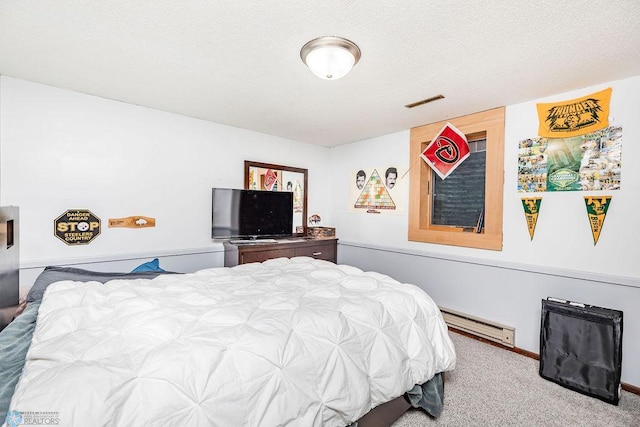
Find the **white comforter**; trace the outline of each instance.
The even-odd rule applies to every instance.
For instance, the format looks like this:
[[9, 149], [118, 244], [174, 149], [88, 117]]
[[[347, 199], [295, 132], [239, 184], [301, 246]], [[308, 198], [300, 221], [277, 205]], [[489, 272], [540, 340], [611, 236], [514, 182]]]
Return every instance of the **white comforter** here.
[[193, 274], [160, 276], [153, 280], [120, 280], [104, 283], [59, 282], [47, 288], [23, 373], [9, 408], [22, 414], [53, 413], [62, 425], [87, 426], [345, 426], [377, 406], [430, 379], [434, 374], [455, 368], [455, 351], [439, 311], [431, 298], [415, 285], [402, 284], [386, 276], [309, 258], [280, 258], [263, 263], [203, 270]]

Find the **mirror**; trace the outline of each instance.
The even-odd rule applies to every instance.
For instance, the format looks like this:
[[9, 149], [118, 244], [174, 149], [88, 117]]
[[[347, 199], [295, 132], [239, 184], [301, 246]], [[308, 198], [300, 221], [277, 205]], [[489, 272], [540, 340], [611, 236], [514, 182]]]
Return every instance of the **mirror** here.
[[308, 174], [307, 169], [250, 161], [245, 161], [245, 189], [273, 191], [290, 191], [294, 193], [293, 198], [294, 203], [293, 222], [293, 228], [292, 232], [297, 235], [305, 236], [307, 227], [307, 196]]

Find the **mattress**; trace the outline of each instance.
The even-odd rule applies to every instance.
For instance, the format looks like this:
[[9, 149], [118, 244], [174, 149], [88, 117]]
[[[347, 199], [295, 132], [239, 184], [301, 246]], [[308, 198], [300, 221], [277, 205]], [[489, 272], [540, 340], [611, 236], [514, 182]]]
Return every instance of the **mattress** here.
[[385, 275], [304, 257], [282, 258], [230, 268], [211, 268], [191, 274], [164, 275], [151, 279], [120, 279], [105, 283], [62, 281], [47, 286], [23, 370], [9, 406], [9, 415], [24, 420], [45, 415], [62, 425], [204, 425], [208, 426], [251, 425], [345, 426], [357, 420], [372, 409], [455, 367], [455, 351], [439, 310], [431, 298], [417, 286], [401, 283]]

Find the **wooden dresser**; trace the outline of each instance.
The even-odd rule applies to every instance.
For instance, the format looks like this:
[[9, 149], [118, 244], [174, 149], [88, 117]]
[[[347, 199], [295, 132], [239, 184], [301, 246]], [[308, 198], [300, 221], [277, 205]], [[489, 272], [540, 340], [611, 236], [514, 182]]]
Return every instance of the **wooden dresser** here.
[[224, 259], [224, 267], [231, 267], [236, 265], [257, 262], [262, 262], [269, 259], [282, 257], [306, 256], [337, 263], [337, 239], [319, 239], [295, 238], [293, 239], [284, 239], [275, 243], [264, 243], [260, 242], [233, 244], [229, 242], [224, 243], [225, 252]]

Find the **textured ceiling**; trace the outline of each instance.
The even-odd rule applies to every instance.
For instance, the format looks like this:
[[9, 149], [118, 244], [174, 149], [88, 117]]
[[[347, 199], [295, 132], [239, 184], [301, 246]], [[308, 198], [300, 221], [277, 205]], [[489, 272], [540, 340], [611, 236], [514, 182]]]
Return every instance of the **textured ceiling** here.
[[[333, 146], [408, 129], [412, 127], [504, 105], [508, 105], [613, 80], [640, 75], [640, 0], [610, 0], [606, 2], [541, 0], [526, 2], [501, 0], [465, 1], [415, 0], [319, 1], [281, 0], [277, 1], [149, 0], [111, 1], [83, 0], [1, 0], [0, 5], [0, 74], [310, 143]], [[299, 50], [308, 40], [325, 35], [342, 36], [359, 44], [363, 58], [346, 78], [327, 82], [314, 76], [300, 60]], [[446, 98], [411, 110], [403, 106], [441, 93]]]

